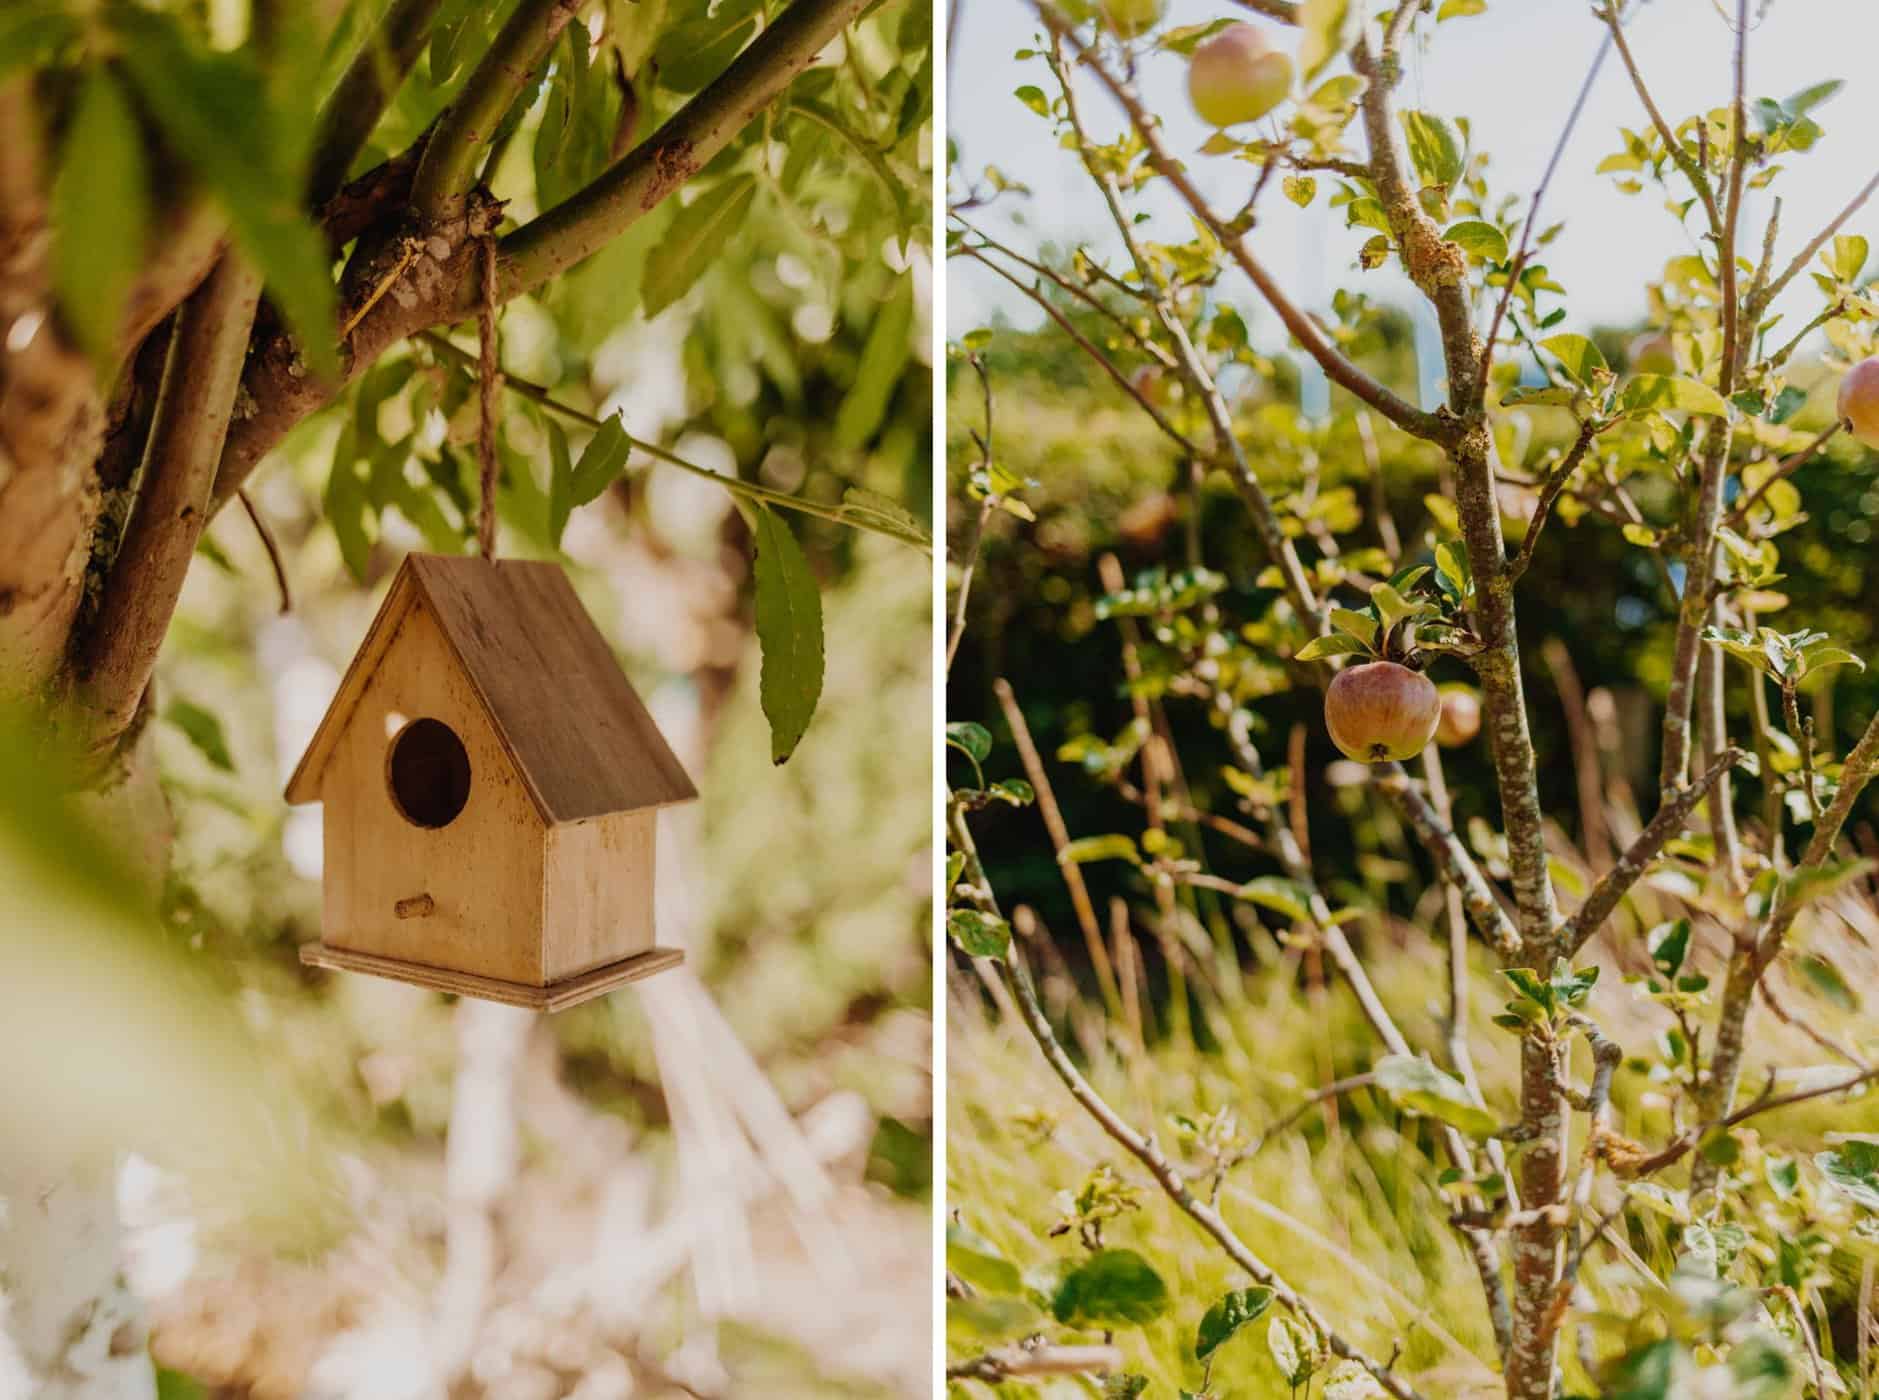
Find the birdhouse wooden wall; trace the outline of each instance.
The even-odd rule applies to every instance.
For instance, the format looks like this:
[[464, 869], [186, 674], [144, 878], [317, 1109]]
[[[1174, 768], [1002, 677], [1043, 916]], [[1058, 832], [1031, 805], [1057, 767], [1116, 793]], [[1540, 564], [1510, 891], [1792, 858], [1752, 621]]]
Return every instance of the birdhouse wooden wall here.
[[[462, 668], [456, 663], [434, 618], [420, 601], [403, 614], [320, 778], [324, 815], [324, 927], [327, 946], [524, 984], [546, 982], [544, 894], [548, 831], [537, 815]], [[453, 812], [452, 742], [459, 744], [468, 772], [460, 810]]]

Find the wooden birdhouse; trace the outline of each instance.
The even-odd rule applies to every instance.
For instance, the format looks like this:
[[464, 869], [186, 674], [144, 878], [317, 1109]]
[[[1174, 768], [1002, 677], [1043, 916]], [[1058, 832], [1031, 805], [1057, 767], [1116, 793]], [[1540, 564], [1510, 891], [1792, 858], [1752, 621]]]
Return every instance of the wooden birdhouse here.
[[678, 963], [681, 953], [654, 945], [654, 855], [657, 809], [697, 797], [692, 785], [559, 567], [547, 563], [413, 554], [408, 556], [286, 790], [289, 803], [324, 803], [323, 941], [302, 948], [304, 963], [387, 976], [441, 990], [545, 1010], [559, 1010]]

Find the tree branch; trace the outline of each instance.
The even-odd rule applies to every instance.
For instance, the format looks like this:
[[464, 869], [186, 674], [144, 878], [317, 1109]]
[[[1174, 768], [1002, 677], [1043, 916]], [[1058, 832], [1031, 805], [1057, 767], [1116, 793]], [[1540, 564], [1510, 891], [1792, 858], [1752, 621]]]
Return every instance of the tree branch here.
[[1879, 187], [1879, 172], [1875, 174], [1869, 181], [1825, 228], [1820, 234], [1810, 241], [1785, 270], [1766, 285], [1755, 299], [1754, 314], [1756, 318], [1794, 279], [1804, 272], [1813, 259], [1852, 217], [1864, 206]]
[[1245, 237], [1212, 209], [1180, 164], [1169, 153], [1157, 132], [1158, 123], [1129, 86], [1109, 72], [1044, 0], [1039, 5], [1040, 16], [1053, 33], [1060, 35], [1126, 112], [1148, 151], [1149, 159], [1217, 239], [1273, 309], [1295, 341], [1320, 365], [1327, 377], [1414, 436], [1440, 442], [1446, 430], [1437, 416], [1419, 411], [1356, 366], [1331, 344], [1314, 322], [1295, 306], [1246, 246]]
[[310, 207], [319, 209], [340, 189], [351, 167], [427, 41], [442, 0], [396, 0], [389, 12], [355, 57], [318, 115], [312, 146], [307, 195]]
[[262, 278], [243, 257], [229, 253], [179, 313], [144, 458], [138, 498], [93, 623], [81, 644], [74, 673], [94, 710], [89, 745], [101, 752], [111, 749], [128, 727], [148, 684], [197, 543], [209, 517], [208, 499], [235, 400]]
[[[865, 7], [869, 0], [795, 0], [728, 68], [642, 144], [570, 200], [505, 238], [499, 250], [498, 295], [503, 302], [535, 288], [623, 233], [723, 149]], [[343, 347], [344, 366], [337, 382], [320, 383], [307, 373], [289, 337], [275, 335], [257, 350], [244, 384], [258, 408], [231, 430], [218, 470], [212, 511], [221, 509], [262, 459], [295, 424], [327, 403], [392, 345], [420, 331], [459, 319], [474, 307], [477, 262], [474, 243], [459, 243], [439, 257], [420, 251], [404, 275], [417, 295], [409, 306], [386, 296], [359, 322]]]
[[541, 284], [604, 246], [697, 172], [789, 85], [868, 4], [868, 0], [794, 0], [712, 83], [635, 150], [576, 194], [503, 240], [505, 299]]
[[1728, 528], [1739, 528], [1746, 520], [1751, 510], [1778, 481], [1785, 480], [1820, 452], [1844, 425], [1837, 419], [1804, 447], [1782, 461], [1774, 471], [1724, 517], [1721, 523]]
[[1483, 346], [1478, 380], [1484, 393], [1489, 377], [1496, 340], [1530, 253], [1530, 240], [1537, 226], [1538, 215], [1545, 195], [1557, 170], [1611, 45], [1611, 40], [1608, 34], [1598, 48], [1528, 208], [1515, 255], [1510, 264], [1506, 286], [1496, 305]]
[[1620, 0], [1610, 0], [1601, 14], [1639, 97], [1668, 154], [1693, 186], [1704, 208], [1712, 234], [1721, 239], [1723, 222], [1708, 175], [1682, 147], [1651, 95], [1624, 36], [1619, 11]]
[[[621, 437], [631, 451], [637, 451], [715, 485], [740, 498], [890, 538], [925, 550], [932, 543], [923, 535], [846, 513], [843, 509], [704, 468], [655, 443], [634, 436], [622, 430]], [[500, 377], [501, 386], [539, 404], [552, 413], [596, 431], [617, 420], [602, 419], [554, 397], [543, 385], [504, 372]], [[416, 338], [475, 376], [481, 370], [478, 357], [456, 345], [438, 331], [420, 331]]]
[[1380, 767], [1372, 780], [1377, 789], [1390, 799], [1433, 858], [1443, 880], [1459, 893], [1465, 910], [1483, 939], [1507, 961], [1520, 956], [1520, 934], [1481, 871], [1453, 831], [1437, 817], [1436, 813], [1399, 763]]
[[[1734, 1098], [1747, 1045], [1746, 1027], [1753, 1007], [1755, 989], [1780, 951], [1801, 907], [1780, 893], [1761, 930], [1744, 946], [1739, 945], [1730, 958], [1710, 1067], [1697, 1095], [1706, 1120], [1725, 1117]], [[1835, 798], [1819, 821], [1790, 880], [1819, 868], [1829, 857], [1854, 804], [1879, 767], [1879, 714], [1875, 716], [1844, 762]], [[1691, 1196], [1714, 1185], [1718, 1168], [1701, 1156], [1692, 1169]]]
[[971, 258], [1005, 280], [1033, 302], [1083, 351], [1101, 368], [1113, 383], [1137, 403], [1161, 431], [1189, 456], [1204, 458], [1208, 454], [1183, 434], [1099, 348], [1078, 330], [1036, 285], [1028, 285], [989, 257], [980, 247], [962, 242], [957, 247], [958, 253]]
[[467, 196], [474, 183], [480, 156], [508, 111], [547, 58], [562, 31], [578, 12], [581, 0], [522, 0], [491, 44], [440, 121], [427, 146], [413, 185], [412, 201], [418, 212], [430, 222], [443, 222], [462, 216]]
[[988, 1352], [964, 1361], [947, 1363], [946, 1374], [947, 1380], [975, 1380], [994, 1385], [1012, 1378], [1106, 1373], [1120, 1370], [1124, 1363], [1122, 1352], [1112, 1345], [1058, 1346], [1016, 1344]]
[[1271, 560], [1279, 569], [1292, 604], [1312, 632], [1321, 634], [1327, 626], [1324, 610], [1268, 496], [1234, 430], [1230, 409], [1200, 356], [1168, 292], [1146, 258], [1122, 204], [1122, 195], [1115, 178], [1094, 161], [1068, 69], [1062, 58], [1064, 35], [1053, 31], [1049, 61], [1064, 96], [1068, 123], [1076, 139], [1079, 158], [1103, 195], [1106, 206], [1133, 263], [1160, 325], [1174, 346], [1175, 367], [1206, 411], [1217, 452], [1230, 464], [1237, 491], [1247, 507]]
[[1680, 834], [1691, 812], [1743, 756], [1740, 751], [1730, 747], [1695, 782], [1675, 793], [1669, 801], [1662, 803], [1653, 818], [1614, 865], [1599, 880], [1580, 907], [1563, 926], [1561, 941], [1566, 958], [1574, 957], [1617, 908], [1630, 889], [1671, 839]]
[[1579, 435], [1561, 463], [1541, 485], [1535, 510], [1516, 556], [1507, 567], [1509, 583], [1517, 582], [1530, 566], [1542, 532], [1550, 517], [1552, 508], [1583, 460], [1596, 435], [1596, 425], [1588, 422], [1581, 425]]

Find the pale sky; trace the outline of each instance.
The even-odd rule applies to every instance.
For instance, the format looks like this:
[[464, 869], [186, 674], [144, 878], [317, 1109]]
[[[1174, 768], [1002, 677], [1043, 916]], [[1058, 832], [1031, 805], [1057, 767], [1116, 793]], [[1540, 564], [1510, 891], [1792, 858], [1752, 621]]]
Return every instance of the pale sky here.
[[[1432, 48], [1408, 55], [1398, 105], [1474, 119], [1476, 147], [1490, 151], [1492, 186], [1530, 196], [1604, 32], [1583, 0], [1491, 0], [1487, 14], [1434, 26]], [[1011, 96], [1024, 83], [1051, 89], [1048, 69], [1013, 57], [1038, 31], [1025, 0], [965, 0], [951, 59], [947, 119], [966, 173], [994, 164], [1033, 190], [1031, 199], [974, 217], [985, 229], [1020, 249], [1097, 237], [1098, 249], [1120, 253], [1099, 199], [1074, 157], [1051, 142], [1046, 125]], [[1872, 0], [1775, 0], [1751, 37], [1748, 94], [1782, 99], [1821, 80], [1843, 78], [1847, 86], [1812, 114], [1826, 133], [1810, 153], [1782, 157], [1783, 251], [1791, 258], [1879, 168], [1879, 81], [1869, 74], [1879, 56], [1879, 4]], [[1566, 330], [1641, 318], [1643, 285], [1689, 243], [1652, 189], [1627, 197], [1595, 165], [1618, 148], [1617, 127], [1643, 128], [1648, 121], [1615, 52], [1606, 61], [1543, 208], [1542, 223], [1568, 220], [1544, 261], [1572, 296]], [[1671, 122], [1729, 100], [1731, 33], [1714, 0], [1650, 0], [1627, 23], [1627, 37], [1661, 110]], [[1342, 215], [1327, 211], [1323, 180], [1315, 207], [1300, 212], [1272, 185], [1261, 199], [1262, 224], [1251, 236], [1251, 248], [1308, 310], [1324, 310], [1332, 288], [1345, 284], [1404, 305], [1420, 299], [1393, 272], [1357, 272], [1354, 254], [1369, 232], [1342, 229]], [[1170, 143], [1222, 209], [1236, 210], [1250, 188], [1253, 166], [1197, 154], [1208, 131], [1188, 107], [1183, 59], [1154, 52], [1143, 61], [1140, 88], [1161, 109]], [[1018, 326], [1034, 326], [1042, 317], [1019, 293], [966, 259], [948, 262], [947, 331], [957, 337], [1002, 311]], [[1263, 342], [1272, 345], [1276, 321], [1236, 271], [1220, 284]], [[1147, 236], [1172, 241], [1191, 236], [1178, 200], [1158, 187], [1142, 206], [1155, 214]], [[1222, 15], [1263, 21], [1225, 0], [1171, 0], [1169, 24], [1197, 23]], [[1106, 133], [1122, 121], [1114, 101], [1086, 77], [1078, 96], [1087, 120]], [[1819, 293], [1802, 277], [1780, 304], [1795, 328], [1818, 310]], [[1753, 193], [1744, 203], [1744, 243], [1756, 254], [1771, 196]], [[1846, 228], [1879, 242], [1879, 196]], [[1269, 26], [1279, 42], [1295, 48], [1297, 31]]]

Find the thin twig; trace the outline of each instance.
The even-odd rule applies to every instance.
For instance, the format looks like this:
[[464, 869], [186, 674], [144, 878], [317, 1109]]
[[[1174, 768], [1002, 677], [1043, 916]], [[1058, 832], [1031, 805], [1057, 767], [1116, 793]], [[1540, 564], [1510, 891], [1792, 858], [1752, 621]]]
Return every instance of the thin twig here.
[[477, 315], [480, 358], [477, 378], [479, 391], [479, 508], [477, 536], [480, 554], [486, 559], [494, 558], [496, 537], [497, 442], [497, 408], [502, 380], [496, 326], [496, 240], [487, 236], [481, 240], [482, 293]]
[[1657, 813], [1624, 853], [1599, 880], [1584, 902], [1563, 925], [1561, 943], [1567, 957], [1573, 957], [1599, 929], [1666, 844], [1681, 832], [1691, 812], [1732, 767], [1743, 759], [1742, 751], [1730, 747], [1695, 781], [1662, 802]]
[[[699, 466], [659, 445], [623, 432], [628, 447], [718, 486], [735, 496], [879, 535], [923, 549], [932, 547], [927, 537], [797, 496], [775, 490]], [[504, 372], [502, 387], [536, 402], [557, 415], [596, 431], [619, 418], [604, 419], [557, 399], [545, 386]], [[437, 331], [422, 331], [415, 337], [462, 367], [475, 371], [479, 360]]]
[[1582, 424], [1577, 438], [1558, 466], [1541, 484], [1535, 509], [1515, 558], [1508, 566], [1507, 577], [1510, 584], [1517, 581], [1530, 566], [1541, 535], [1550, 517], [1554, 504], [1580, 466], [1598, 431], [1597, 425], [1589, 421]]
[[1791, 476], [1821, 451], [1845, 425], [1837, 419], [1805, 446], [1780, 462], [1773, 472], [1723, 518], [1722, 524], [1729, 528], [1739, 528], [1747, 519], [1749, 514], [1775, 484]]
[[279, 598], [279, 614], [286, 615], [292, 611], [292, 597], [282, 552], [273, 529], [262, 515], [245, 488], [238, 492], [239, 499], [268, 556], [277, 586]]
[[1109, 378], [1141, 407], [1160, 430], [1191, 456], [1202, 457], [1206, 454], [1169, 421], [1128, 376], [1080, 331], [1069, 320], [1035, 285], [1028, 285], [989, 257], [977, 246], [961, 243], [957, 253], [972, 258], [1004, 279], [1040, 307], [1050, 319], [1102, 368]]
[[1809, 242], [1784, 271], [1768, 283], [1758, 299], [1760, 309], [1764, 309], [1791, 282], [1804, 271], [1813, 259], [1838, 232], [1868, 201], [1879, 188], [1879, 172], [1872, 177], [1819, 235]]
[[1624, 36], [1619, 11], [1619, 0], [1609, 0], [1602, 16], [1639, 97], [1668, 154], [1692, 184], [1705, 210], [1712, 234], [1720, 239], [1722, 235], [1722, 217], [1706, 172], [1684, 150], [1651, 95]]
[[1542, 201], [1562, 159], [1612, 42], [1609, 33], [1601, 42], [1575, 100], [1540, 181], [1529, 204], [1515, 255], [1508, 266], [1507, 281], [1492, 317], [1482, 351], [1478, 379], [1485, 393], [1499, 330], [1509, 308], [1530, 253], [1530, 241], [1535, 231]]
[[1124, 1364], [1121, 1350], [1113, 1345], [1034, 1345], [1016, 1344], [961, 1361], [947, 1363], [946, 1374], [947, 1380], [974, 1380], [995, 1386], [1011, 1378], [1096, 1374], [1119, 1371]]

